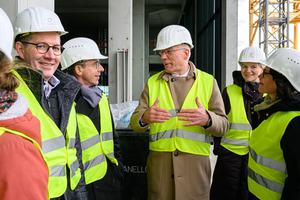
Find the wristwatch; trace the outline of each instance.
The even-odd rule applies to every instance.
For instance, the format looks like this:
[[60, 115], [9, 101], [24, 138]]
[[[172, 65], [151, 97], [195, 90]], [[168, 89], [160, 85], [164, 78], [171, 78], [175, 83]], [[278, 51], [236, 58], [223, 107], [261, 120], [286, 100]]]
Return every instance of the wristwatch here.
[[204, 128], [205, 128], [205, 129], [210, 127], [212, 125], [212, 121], [210, 117], [209, 120], [208, 120], [206, 125], [202, 127]]

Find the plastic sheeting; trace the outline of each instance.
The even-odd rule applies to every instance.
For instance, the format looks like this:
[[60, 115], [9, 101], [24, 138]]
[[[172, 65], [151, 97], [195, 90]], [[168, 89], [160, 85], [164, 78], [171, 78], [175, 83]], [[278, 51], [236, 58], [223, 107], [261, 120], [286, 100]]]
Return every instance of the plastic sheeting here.
[[129, 102], [125, 102], [116, 104], [110, 104], [111, 111], [113, 116], [115, 127], [117, 129], [128, 128], [129, 126], [131, 116], [135, 109], [138, 105], [138, 101], [127, 101]]

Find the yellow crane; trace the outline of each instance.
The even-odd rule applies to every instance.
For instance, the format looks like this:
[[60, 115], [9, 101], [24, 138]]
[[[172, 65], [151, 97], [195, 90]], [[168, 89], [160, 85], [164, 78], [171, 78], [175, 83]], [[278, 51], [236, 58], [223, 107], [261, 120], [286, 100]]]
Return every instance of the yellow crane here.
[[[298, 50], [298, 24], [300, 21], [300, 0], [288, 1], [290, 0], [279, 0], [275, 1], [265, 0], [249, 0], [249, 22], [250, 26], [249, 41], [249, 45], [252, 46], [258, 31], [259, 31], [259, 45], [265, 52], [267, 56], [276, 49], [284, 47], [294, 48], [294, 49]], [[293, 26], [294, 30], [294, 34], [290, 34], [290, 30]], [[293, 35], [293, 38], [290, 36]]]

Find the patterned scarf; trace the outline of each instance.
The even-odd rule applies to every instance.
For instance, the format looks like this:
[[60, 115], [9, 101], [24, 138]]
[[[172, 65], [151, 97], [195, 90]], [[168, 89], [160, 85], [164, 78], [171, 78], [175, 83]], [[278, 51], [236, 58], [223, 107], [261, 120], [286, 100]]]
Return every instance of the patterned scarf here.
[[0, 89], [0, 114], [8, 110], [14, 103], [18, 98], [18, 94], [14, 91], [9, 91], [2, 89]]

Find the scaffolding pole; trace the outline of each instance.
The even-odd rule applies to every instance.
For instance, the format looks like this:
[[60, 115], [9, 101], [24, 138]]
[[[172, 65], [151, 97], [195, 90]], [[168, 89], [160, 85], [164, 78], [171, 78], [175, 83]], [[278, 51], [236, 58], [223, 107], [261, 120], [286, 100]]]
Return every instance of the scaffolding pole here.
[[260, 0], [259, 5], [259, 47], [263, 49], [267, 56], [268, 55], [272, 54], [276, 49], [285, 47], [289, 47], [289, 0], [282, 0], [274, 1], [264, 0]]
[[[254, 43], [255, 37], [259, 31], [259, 46], [265, 51], [266, 55], [270, 55], [273, 51], [279, 48], [286, 47], [293, 48], [298, 50], [298, 24], [300, 21], [300, 0], [293, 0], [295, 1], [287, 0], [268, 1], [266, 0], [249, 0], [249, 23], [250, 25], [249, 44], [251, 47]], [[293, 28], [295, 29], [293, 31], [289, 30]]]

